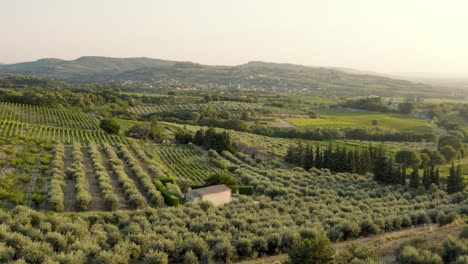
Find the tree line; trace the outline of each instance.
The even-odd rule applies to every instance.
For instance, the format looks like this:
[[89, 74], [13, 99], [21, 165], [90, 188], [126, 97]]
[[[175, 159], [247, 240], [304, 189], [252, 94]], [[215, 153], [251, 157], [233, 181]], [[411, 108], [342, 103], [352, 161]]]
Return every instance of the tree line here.
[[[378, 147], [370, 146], [361, 150], [355, 149], [349, 149], [336, 145], [334, 148], [330, 142], [328, 148], [320, 148], [319, 146], [305, 145], [300, 142], [295, 145], [290, 145], [284, 158], [286, 162], [296, 165], [308, 170], [314, 167], [320, 169], [325, 168], [335, 172], [345, 172], [361, 174], [369, 173], [373, 173], [374, 179], [378, 182], [386, 184], [391, 184], [408, 185], [413, 188], [423, 187], [427, 190], [434, 188], [444, 188], [440, 179], [440, 174], [435, 161], [426, 160], [423, 162], [418, 152], [403, 150], [398, 152], [394, 158], [386, 153], [382, 145]], [[464, 184], [462, 171], [459, 164], [456, 168], [453, 162], [446, 183], [446, 191], [450, 193], [460, 192], [464, 190]], [[421, 166], [423, 173], [422, 179], [418, 171]], [[412, 168], [412, 172], [408, 175], [408, 168]]]

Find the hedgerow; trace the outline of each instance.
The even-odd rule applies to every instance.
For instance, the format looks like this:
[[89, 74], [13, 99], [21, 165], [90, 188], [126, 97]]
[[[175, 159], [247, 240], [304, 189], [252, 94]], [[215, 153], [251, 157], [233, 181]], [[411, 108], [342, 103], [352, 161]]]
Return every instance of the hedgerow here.
[[106, 206], [110, 210], [116, 210], [119, 204], [119, 201], [111, 182], [111, 179], [104, 166], [103, 163], [102, 157], [95, 143], [90, 142], [88, 145], [90, 157], [92, 162], [94, 172], [98, 182], [101, 192], [103, 198]]
[[64, 160], [64, 145], [60, 143], [56, 145], [55, 150], [54, 158], [51, 164], [52, 169], [51, 172], [51, 176], [50, 185], [48, 193], [48, 200], [47, 200], [50, 205], [51, 209], [55, 211], [62, 211], [64, 208], [64, 194], [63, 189], [65, 185]]

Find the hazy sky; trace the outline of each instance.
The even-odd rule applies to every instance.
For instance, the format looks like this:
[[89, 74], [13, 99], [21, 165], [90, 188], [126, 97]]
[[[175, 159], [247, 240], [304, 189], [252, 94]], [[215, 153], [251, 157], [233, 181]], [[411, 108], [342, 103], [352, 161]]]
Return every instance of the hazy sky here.
[[121, 57], [149, 57], [176, 60], [185, 60], [208, 64], [237, 65], [253, 60], [294, 63], [307, 65], [348, 67], [383, 72], [425, 72], [468, 73], [468, 1], [462, 0], [340, 0], [264, 0], [170, 0], [164, 1], [152, 0], [0, 0], [0, 62], [8, 63], [34, 60], [45, 57], [72, 59], [86, 55]]

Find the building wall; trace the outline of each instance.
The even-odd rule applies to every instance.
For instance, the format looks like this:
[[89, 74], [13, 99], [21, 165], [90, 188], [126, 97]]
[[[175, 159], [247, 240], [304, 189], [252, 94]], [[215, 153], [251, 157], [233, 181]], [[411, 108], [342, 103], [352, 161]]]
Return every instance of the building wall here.
[[216, 206], [218, 206], [227, 203], [231, 201], [231, 192], [229, 191], [225, 191], [225, 192], [210, 194], [204, 195], [202, 198], [203, 201], [209, 201], [215, 205]]

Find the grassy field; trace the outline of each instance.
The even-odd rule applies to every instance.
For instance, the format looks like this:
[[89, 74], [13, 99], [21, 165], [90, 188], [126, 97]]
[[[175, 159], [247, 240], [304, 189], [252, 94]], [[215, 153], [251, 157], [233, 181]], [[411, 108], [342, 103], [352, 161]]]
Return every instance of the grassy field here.
[[438, 98], [427, 98], [425, 99], [424, 99], [423, 103], [432, 104], [450, 103], [460, 104], [464, 104], [468, 103], [468, 101], [466, 100], [460, 99], [456, 99]]
[[396, 114], [361, 111], [357, 111], [342, 109], [319, 109], [315, 112], [319, 113], [319, 118], [315, 119], [307, 118], [288, 118], [287, 121], [298, 127], [306, 127], [313, 128], [317, 127], [328, 128], [365, 128], [372, 127], [372, 120], [378, 120], [378, 126], [389, 129], [393, 129], [421, 133], [428, 133], [432, 131], [431, 125], [425, 120], [405, 115]]

